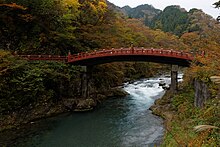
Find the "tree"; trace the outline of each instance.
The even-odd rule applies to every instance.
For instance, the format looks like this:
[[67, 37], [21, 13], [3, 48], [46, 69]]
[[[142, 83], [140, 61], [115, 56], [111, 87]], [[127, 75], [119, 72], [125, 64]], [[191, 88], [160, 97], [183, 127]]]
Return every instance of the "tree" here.
[[169, 6], [165, 8], [163, 12], [160, 13], [160, 14], [153, 18], [151, 25], [151, 28], [158, 29], [160, 29], [166, 32], [171, 32], [178, 36], [180, 36], [186, 31], [188, 24], [188, 15], [186, 10], [181, 8], [178, 6]]
[[215, 5], [215, 8], [220, 8], [220, 0], [219, 1], [214, 3], [213, 5]]
[[[213, 5], [215, 5], [215, 8], [220, 8], [220, 0], [219, 1], [214, 3]], [[220, 16], [218, 16], [217, 18], [217, 22], [218, 20], [220, 23]]]
[[[0, 5], [1, 12], [0, 15], [1, 18], [10, 18], [8, 19], [0, 19], [1, 31], [1, 48], [6, 49], [13, 50], [17, 50], [21, 52], [30, 53], [42, 53], [63, 54], [67, 54], [69, 48], [74, 44], [75, 38], [74, 32], [76, 28], [76, 19], [78, 16], [78, 10], [79, 4], [77, 0], [65, 0], [61, 1], [51, 0], [37, 0], [39, 1], [32, 0], [28, 1], [24, 0], [15, 0], [17, 1], [9, 0], [5, 0], [3, 4]], [[19, 7], [24, 9], [18, 9]]]
[[87, 25], [85, 24], [98, 25], [104, 18], [104, 14], [106, 13], [107, 9], [107, 5], [105, 0], [79, 0], [80, 6], [79, 11], [80, 9], [80, 14], [78, 18], [78, 20], [80, 23], [80, 25]]

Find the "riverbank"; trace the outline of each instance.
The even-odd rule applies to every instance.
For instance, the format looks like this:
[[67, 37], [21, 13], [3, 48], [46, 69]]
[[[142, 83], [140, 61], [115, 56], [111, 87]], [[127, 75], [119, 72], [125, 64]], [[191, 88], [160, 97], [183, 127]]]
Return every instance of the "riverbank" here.
[[119, 90], [110, 88], [122, 85], [126, 81], [148, 77], [150, 77], [160, 70], [167, 69], [169, 66], [155, 66], [155, 64], [143, 63], [115, 63], [96, 66], [93, 69], [92, 76], [89, 85], [89, 92], [90, 98], [86, 99], [80, 99], [81, 91], [81, 68], [77, 66], [73, 66], [58, 62], [28, 62], [15, 57], [9, 52], [0, 50], [0, 55], [2, 59], [0, 77], [1, 81], [0, 88], [0, 131], [12, 128], [17, 127], [21, 124], [25, 124], [40, 119], [71, 111], [80, 111], [91, 110], [98, 104], [108, 96], [121, 96], [125, 94]]
[[41, 120], [39, 119], [47, 118], [59, 115], [60, 114], [71, 112], [78, 112], [91, 111], [99, 104], [106, 99], [110, 97], [123, 97], [129, 94], [127, 93], [120, 88], [112, 88], [108, 91], [104, 91], [101, 93], [95, 95], [97, 96], [86, 99], [76, 98], [63, 98], [59, 101], [58, 102], [48, 101], [42, 101], [34, 105], [30, 105], [26, 107], [25, 107], [18, 111], [11, 114], [6, 115], [2, 115], [0, 118], [0, 132], [3, 132], [4, 130], [13, 129], [18, 129], [23, 126], [22, 125], [34, 123], [34, 121]]
[[194, 106], [194, 91], [192, 85], [188, 85], [181, 87], [177, 94], [173, 94], [168, 90], [165, 95], [160, 99], [156, 100], [154, 105], [150, 108], [154, 114], [162, 117], [165, 121], [165, 127], [166, 131], [163, 142], [161, 146], [163, 147], [170, 146], [187, 146], [191, 147], [198, 146], [219, 146], [220, 138], [219, 132], [220, 133], [219, 129], [212, 129], [208, 127], [202, 131], [195, 131], [195, 127], [199, 125], [208, 125], [215, 126], [219, 127], [220, 117], [219, 118], [220, 110], [220, 102], [218, 97], [208, 100], [203, 108], [199, 108]]
[[[21, 145], [26, 146], [43, 145], [49, 146], [61, 144], [64, 146], [77, 146], [81, 147], [88, 146], [135, 146], [139, 145], [143, 146], [152, 145], [159, 145], [163, 136], [163, 120], [153, 114], [147, 109], [152, 105], [156, 99], [160, 98], [164, 93], [162, 86], [158, 87], [160, 81], [159, 78], [152, 78], [139, 80], [129, 83], [125, 83], [121, 88], [130, 94], [124, 98], [120, 96], [120, 98], [115, 97], [109, 92], [108, 96], [113, 96], [105, 100], [93, 111], [81, 113], [67, 113], [63, 115], [59, 115], [55, 117], [43, 119], [25, 125], [24, 128], [11, 130], [0, 135], [0, 139], [3, 143], [0, 145], [17, 146]], [[5, 136], [11, 136], [9, 138]]]
[[154, 106], [153, 104], [150, 108], [151, 111], [152, 109], [153, 114], [154, 114], [161, 117], [166, 120], [172, 120], [172, 118], [174, 114], [174, 113], [171, 108], [171, 99], [173, 95], [172, 94], [170, 91], [166, 91], [165, 95], [162, 98], [155, 101]]

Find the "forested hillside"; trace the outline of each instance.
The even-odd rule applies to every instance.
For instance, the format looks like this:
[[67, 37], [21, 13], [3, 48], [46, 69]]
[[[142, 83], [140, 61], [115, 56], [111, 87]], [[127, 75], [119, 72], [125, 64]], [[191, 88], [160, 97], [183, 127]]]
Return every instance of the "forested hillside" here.
[[[52, 0], [48, 1], [47, 3], [43, 3], [43, 0], [38, 2], [18, 0], [16, 4], [1, 5], [1, 11], [3, 12], [1, 15], [1, 39], [1, 48], [3, 49], [17, 51], [21, 53], [48, 53], [66, 55], [69, 50], [73, 53], [94, 49], [103, 48], [107, 48], [127, 46], [128, 47], [133, 42], [137, 46], [147, 46], [158, 47], [164, 45], [160, 43], [163, 39], [168, 40], [173, 40], [175, 37], [171, 35], [163, 33], [162, 31], [153, 31], [142, 25], [138, 20], [124, 19], [122, 15], [116, 14], [114, 10], [108, 9], [106, 3], [103, 1], [96, 2], [90, 1], [86, 1], [81, 4], [73, 1], [63, 1], [58, 3]], [[160, 40], [154, 37], [161, 33]], [[5, 3], [10, 3], [15, 1], [5, 1]], [[153, 38], [155, 41], [151, 42]]]
[[[188, 12], [177, 6], [170, 6], [161, 11], [148, 5], [143, 5], [133, 9], [126, 7], [121, 9], [103, 0], [64, 0], [60, 1], [54, 0], [0, 0], [0, 110], [1, 120], [0, 127], [3, 129], [12, 127], [16, 125], [36, 119], [36, 117], [45, 117], [45, 112], [55, 114], [58, 112], [63, 112], [63, 102], [70, 99], [76, 99], [80, 98], [80, 68], [62, 63], [50, 62], [29, 62], [20, 58], [12, 56], [15, 51], [19, 54], [44, 54], [67, 55], [69, 51], [73, 54], [81, 52], [107, 48], [113, 48], [130, 47], [132, 43], [135, 47], [162, 48], [181, 50], [192, 52], [206, 51], [205, 58], [195, 57], [203, 66], [194, 64], [186, 71], [185, 82], [185, 88], [190, 86], [195, 78], [211, 85], [210, 76], [219, 75], [220, 71], [220, 24], [213, 18], [200, 10], [193, 9]], [[115, 63], [96, 66], [93, 70], [94, 74], [91, 80], [91, 98], [97, 103], [100, 99], [100, 95], [104, 88], [107, 92], [110, 88], [120, 85], [125, 81], [152, 76], [165, 66], [151, 63]], [[188, 97], [183, 94], [180, 96], [175, 96], [176, 100], [173, 104], [176, 111], [192, 110], [193, 106], [191, 99], [194, 92], [188, 89], [185, 93], [192, 94]], [[214, 100], [217, 104], [211, 108], [213, 103], [210, 101], [208, 106], [201, 111], [190, 113], [196, 120], [200, 114], [205, 111], [208, 116], [209, 113], [219, 122], [218, 115], [214, 110], [219, 111], [219, 103]], [[218, 145], [219, 138], [218, 131], [214, 130], [212, 134], [208, 133], [203, 136], [206, 140], [210, 140], [210, 136], [214, 138], [213, 145]], [[213, 96], [219, 98], [217, 85], [211, 88]], [[205, 116], [199, 116], [204, 121], [199, 121], [199, 124], [214, 122], [207, 120]], [[187, 97], [187, 103], [179, 99], [183, 97]], [[194, 134], [189, 140], [198, 137]], [[219, 127], [219, 123], [210, 124]], [[30, 114], [38, 114], [39, 116], [30, 116]], [[183, 128], [188, 131], [192, 128]]]
[[[139, 6], [134, 8], [130, 8], [129, 6], [122, 7], [121, 10], [124, 14], [130, 18], [136, 18], [140, 20], [147, 26], [148, 26], [153, 29], [159, 29], [165, 32], [169, 32], [179, 36], [183, 35], [185, 33], [190, 32], [194, 32], [199, 31], [205, 27], [211, 28], [219, 26], [216, 22], [215, 18], [213, 18], [210, 16], [206, 14], [201, 10], [193, 8], [188, 12], [183, 8], [177, 5], [169, 6], [167, 7], [162, 11], [153, 7], [154, 6], [146, 5], [141, 5]], [[199, 25], [197, 21], [203, 21], [203, 26]], [[211, 24], [207, 26], [205, 23], [207, 24], [207, 21], [211, 21]]]
[[[0, 38], [1, 41], [0, 46], [1, 50], [0, 54], [1, 58], [0, 67], [0, 98], [0, 104], [1, 102], [0, 113], [6, 117], [11, 114], [17, 114], [10, 118], [3, 118], [11, 124], [22, 122], [21, 118], [27, 121], [32, 117], [25, 116], [19, 117], [20, 113], [25, 114], [32, 110], [36, 111], [41, 110], [39, 114], [43, 114], [50, 109], [53, 113], [60, 110], [55, 110], [43, 106], [55, 107], [61, 109], [57, 105], [69, 98], [74, 99], [80, 98], [80, 68], [61, 63], [39, 62], [30, 62], [11, 56], [15, 51], [19, 54], [44, 54], [67, 55], [69, 51], [75, 53], [97, 49], [108, 48], [115, 48], [128, 47], [133, 43], [134, 46], [145, 47], [187, 49], [187, 46], [180, 42], [176, 36], [169, 33], [165, 33], [159, 30], [152, 30], [145, 26], [139, 20], [126, 18], [120, 13], [115, 12], [113, 8], [107, 5], [105, 1], [101, 0], [97, 1], [80, 1], [66, 0], [62, 1], [50, 0], [46, 1], [42, 0], [37, 1], [33, 0], [29, 1], [19, 0], [4, 0], [0, 7]], [[144, 63], [115, 63], [98, 66], [94, 68], [94, 75], [91, 83], [92, 87], [91, 93], [98, 93], [102, 91], [121, 84], [126, 80], [152, 76], [160, 66], [154, 66], [154, 64]]]
[[181, 8], [179, 7], [181, 6], [169, 6], [165, 8], [162, 13], [153, 18], [152, 22], [150, 23], [150, 27], [156, 29], [160, 29], [166, 32], [171, 32], [179, 36], [185, 32], [187, 28], [189, 22], [188, 18], [188, 14], [186, 10]]

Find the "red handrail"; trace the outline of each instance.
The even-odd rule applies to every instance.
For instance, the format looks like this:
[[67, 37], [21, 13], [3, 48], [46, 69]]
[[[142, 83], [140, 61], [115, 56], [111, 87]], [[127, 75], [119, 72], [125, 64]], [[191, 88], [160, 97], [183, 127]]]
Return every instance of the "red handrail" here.
[[16, 55], [16, 56], [24, 58], [28, 60], [41, 60], [56, 61], [60, 61], [67, 62], [68, 61], [66, 56], [52, 55]]
[[123, 48], [119, 49], [104, 49], [96, 51], [79, 53], [74, 55], [69, 56], [68, 61], [68, 62], [72, 62], [76, 61], [83, 60], [91, 58], [96, 58], [106, 56], [110, 56], [127, 55], [145, 55], [169, 57], [178, 58], [188, 60], [192, 60], [194, 59], [193, 54], [189, 53], [190, 52], [181, 51], [177, 51], [170, 49], [171, 50], [160, 49], [156, 49], [150, 48], [152, 49], [138, 48]]
[[190, 61], [194, 59], [194, 58], [193, 54], [185, 51], [178, 51], [170, 49], [159, 49], [149, 48], [151, 49], [145, 48], [123, 48], [117, 49], [111, 48], [113, 49], [104, 49], [95, 51], [87, 52], [83, 52], [76, 54], [71, 55], [69, 52], [68, 56], [50, 55], [15, 55], [29, 60], [43, 60], [56, 61], [60, 61], [64, 62], [73, 63], [73, 62], [87, 59], [94, 58], [109, 56], [117, 56], [126, 55], [124, 56], [131, 55], [141, 55], [156, 56], [167, 57], [183, 59], [188, 60]]

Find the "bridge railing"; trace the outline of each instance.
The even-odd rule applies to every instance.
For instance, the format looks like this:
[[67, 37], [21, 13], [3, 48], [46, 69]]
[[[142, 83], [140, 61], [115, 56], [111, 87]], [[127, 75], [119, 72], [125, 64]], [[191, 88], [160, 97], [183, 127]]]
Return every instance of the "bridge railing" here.
[[27, 59], [28, 60], [41, 60], [56, 61], [60, 61], [67, 62], [67, 56], [52, 55], [16, 55], [16, 56]]
[[68, 62], [71, 62], [88, 58], [92, 58], [105, 56], [109, 56], [126, 55], [145, 55], [162, 56], [173, 57], [186, 59], [191, 60], [193, 60], [193, 54], [192, 54], [188, 52], [179, 51], [175, 51], [171, 49], [170, 50], [160, 49], [156, 49], [150, 48], [152, 49], [138, 48], [125, 48], [117, 49], [111, 48], [113, 49], [104, 49], [96, 51], [79, 53], [74, 55], [70, 55], [68, 58]]
[[[70, 53], [68, 56], [50, 55], [16, 55], [16, 56], [28, 59], [29, 60], [50, 60], [66, 62], [72, 62], [86, 59], [100, 57], [107, 56], [111, 56], [130, 55], [143, 55], [158, 56], [171, 57], [184, 59], [189, 60], [193, 60], [194, 58], [194, 54], [189, 52], [181, 51], [177, 51], [170, 49], [159, 49], [149, 48], [151, 49], [143, 48], [123, 48], [117, 49], [111, 48], [113, 49], [105, 49], [94, 51], [88, 52], [84, 52], [72, 55]], [[202, 52], [201, 56], [204, 56], [204, 52]]]

